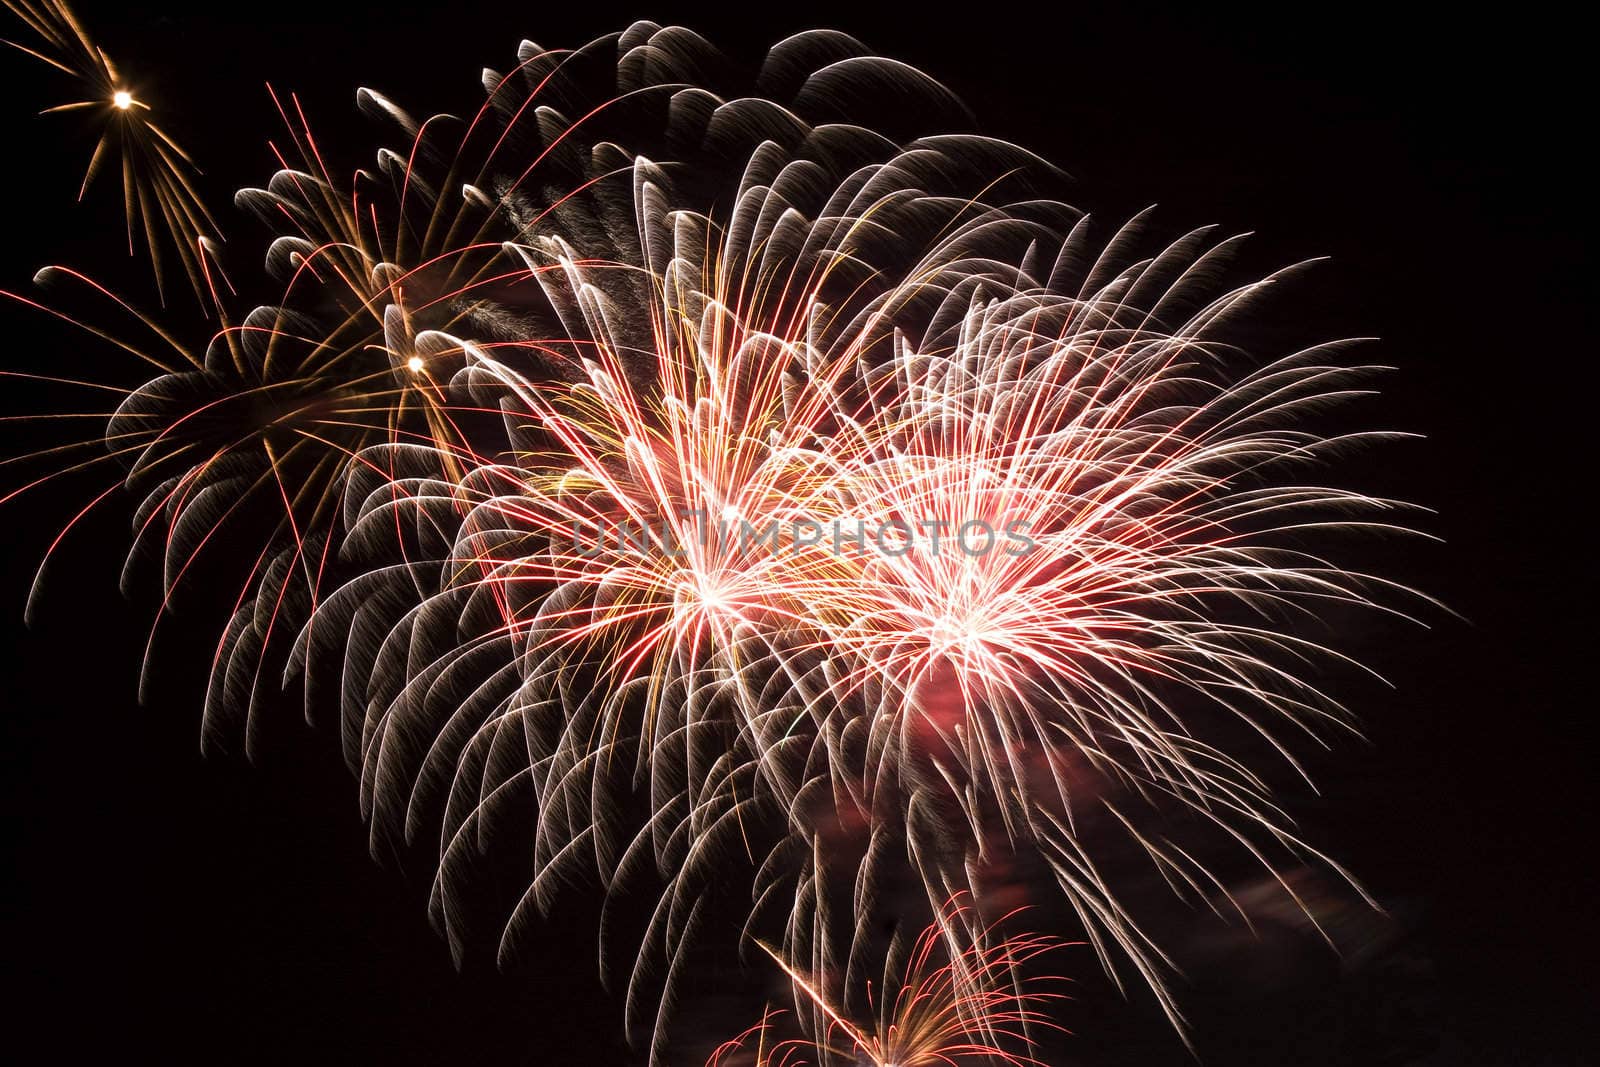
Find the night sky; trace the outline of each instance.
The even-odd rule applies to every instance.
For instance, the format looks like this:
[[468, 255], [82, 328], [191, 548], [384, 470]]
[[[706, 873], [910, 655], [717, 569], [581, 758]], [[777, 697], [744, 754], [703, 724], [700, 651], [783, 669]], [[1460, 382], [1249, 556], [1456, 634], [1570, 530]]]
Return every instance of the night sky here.
[[[479, 68], [509, 66], [520, 38], [571, 46], [642, 17], [687, 24], [743, 61], [800, 28], [835, 26], [942, 79], [970, 104], [984, 131], [1029, 146], [1073, 175], [1063, 198], [1107, 220], [1158, 204], [1151, 228], [1172, 237], [1202, 223], [1252, 233], [1244, 270], [1327, 256], [1266, 314], [1306, 337], [1375, 336], [1360, 357], [1396, 368], [1355, 412], [1361, 424], [1423, 435], [1349, 458], [1336, 483], [1424, 504], [1424, 539], [1358, 541], [1345, 556], [1440, 599], [1418, 627], [1332, 619], [1342, 645], [1389, 680], [1329, 679], [1370, 735], [1307, 757], [1322, 794], [1291, 790], [1284, 798], [1311, 840], [1353, 870], [1395, 917], [1394, 977], [1374, 989], [1313, 960], [1288, 983], [1194, 975], [1197, 1042], [1206, 1065], [1564, 1065], [1594, 1062], [1593, 760], [1584, 728], [1593, 714], [1592, 431], [1593, 304], [1591, 114], [1579, 91], [1593, 79], [1578, 28], [1525, 4], [1479, 22], [1463, 7], [1428, 16], [1346, 5], [1176, 12], [1060, 3], [1040, 13], [984, 3], [879, 14], [859, 5], [754, 5], [737, 14], [686, 5], [440, 3], [418, 9], [293, 1], [184, 11], [165, 4], [83, 4], [79, 13], [198, 159], [248, 274], [261, 231], [227, 209], [228, 194], [275, 169], [264, 142], [279, 132], [264, 85], [300, 92], [324, 141], [349, 164], [366, 163], [377, 140], [354, 112], [354, 88], [369, 85], [422, 113], [475, 107]], [[8, 1049], [14, 1062], [151, 1062], [606, 1065], [643, 1062], [621, 1042], [620, 1001], [597, 982], [592, 921], [582, 902], [506, 973], [477, 957], [458, 973], [425, 914], [429, 870], [418, 856], [373, 857], [330, 723], [307, 726], [293, 695], [274, 710], [261, 758], [198, 754], [198, 710], [214, 633], [202, 612], [162, 626], [146, 702], [134, 698], [155, 590], [126, 599], [116, 589], [129, 509], [113, 506], [64, 545], [33, 628], [20, 620], [33, 568], [57, 531], [92, 494], [81, 481], [5, 506], [0, 612], [3, 697]], [[67, 262], [136, 289], [140, 265], [119, 254], [116, 176], [73, 204], [92, 142], [70, 118], [35, 116], [61, 97], [42, 66], [0, 55], [0, 202], [8, 206], [0, 288], [26, 292], [38, 265]], [[1082, 952], [1062, 1067], [1194, 1063], [1148, 1004], [1118, 1000]], [[84, 342], [28, 310], [0, 305], [7, 352], [76, 368], [106, 365]], [[7, 426], [4, 451], [29, 448], [28, 431]]]

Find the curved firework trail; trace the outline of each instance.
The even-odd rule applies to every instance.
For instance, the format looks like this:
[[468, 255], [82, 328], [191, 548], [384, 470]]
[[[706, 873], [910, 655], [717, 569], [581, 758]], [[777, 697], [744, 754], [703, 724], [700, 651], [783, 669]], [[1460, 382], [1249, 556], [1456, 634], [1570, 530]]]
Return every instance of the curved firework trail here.
[[[1339, 868], [1299, 839], [1260, 771], [1226, 743], [1237, 729], [1294, 767], [1292, 740], [1354, 725], [1316, 678], [1339, 654], [1299, 634], [1294, 620], [1399, 588], [1340, 568], [1316, 549], [1319, 531], [1390, 524], [1396, 503], [1300, 481], [1297, 473], [1370, 434], [1318, 434], [1313, 413], [1364, 388], [1334, 343], [1260, 361], [1232, 348], [1230, 329], [1283, 274], [1228, 288], [1217, 282], [1237, 242], [1199, 231], [1151, 246], [1139, 219], [1105, 236], [1049, 193], [1057, 173], [1021, 148], [968, 133], [961, 105], [934, 81], [837, 33], [803, 33], [778, 44], [751, 77], [690, 31], [640, 23], [573, 51], [524, 44], [510, 73], [484, 73], [485, 103], [469, 118], [418, 118], [368, 89], [357, 102], [401, 133], [373, 170], [338, 176], [293, 97], [274, 97], [289, 132], [271, 181], [236, 198], [274, 233], [265, 260], [282, 298], [235, 321], [197, 258], [223, 326], [200, 357], [145, 320], [175, 355], [143, 356], [164, 372], [127, 393], [107, 427], [105, 455], [55, 465], [65, 471], [119, 461], [140, 505], [134, 547], [158, 546], [168, 600], [210, 543], [248, 530], [250, 549], [236, 607], [220, 636], [205, 708], [206, 739], [226, 738], [241, 715], [248, 752], [263, 695], [299, 678], [309, 714], [334, 704], [374, 841], [430, 850], [438, 861], [430, 909], [459, 958], [472, 940], [471, 889], [486, 856], [521, 849], [530, 880], [499, 934], [502, 954], [533, 935], [575, 877], [603, 884], [602, 966], [627, 978], [628, 1028], [660, 1059], [681, 974], [716, 916], [738, 907], [745, 945], [760, 946], [791, 976], [815, 1056], [866, 1054], [873, 1063], [961, 1062], [973, 1012], [1041, 942], [1003, 940], [958, 898], [983, 902], [1013, 869], [1031, 870], [1072, 908], [1110, 975], [1135, 974], [1181, 1030], [1172, 961], [1127, 903], [1113, 856], [1138, 855], [1180, 896], [1231, 907], [1207, 859], [1222, 845], [1273, 874], [1289, 861]], [[931, 919], [902, 989], [933, 990], [873, 1006], [882, 918], [907, 912]], [[1042, 1024], [1033, 997], [1017, 994], [981, 1030]], [[623, 903], [644, 896], [651, 918], [630, 930]]]

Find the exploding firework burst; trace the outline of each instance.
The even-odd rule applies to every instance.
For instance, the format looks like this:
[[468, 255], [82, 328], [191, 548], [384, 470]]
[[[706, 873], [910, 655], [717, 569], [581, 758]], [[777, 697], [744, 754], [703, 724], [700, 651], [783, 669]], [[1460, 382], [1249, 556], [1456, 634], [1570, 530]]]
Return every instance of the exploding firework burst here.
[[111, 58], [91, 38], [63, 0], [7, 0], [6, 7], [25, 23], [36, 39], [35, 45], [6, 42], [76, 80], [89, 97], [46, 108], [45, 114], [83, 113], [92, 115], [101, 128], [80, 189], [80, 199], [108, 163], [120, 171], [130, 254], [140, 240], [144, 242], [158, 287], [163, 285], [162, 247], [170, 245], [199, 297], [208, 293], [206, 259], [221, 233], [196, 186], [198, 170], [189, 155], [152, 118], [153, 108], [119, 72]]

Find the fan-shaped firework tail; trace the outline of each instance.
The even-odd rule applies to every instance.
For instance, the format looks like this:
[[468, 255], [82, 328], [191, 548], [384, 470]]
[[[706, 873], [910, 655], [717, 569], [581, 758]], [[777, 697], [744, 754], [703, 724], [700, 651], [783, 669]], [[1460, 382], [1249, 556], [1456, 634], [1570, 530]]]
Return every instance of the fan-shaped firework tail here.
[[[294, 97], [274, 97], [291, 133], [272, 181], [237, 198], [274, 231], [266, 264], [283, 297], [234, 321], [224, 292], [207, 288], [224, 321], [202, 358], [145, 320], [172, 356], [146, 356], [163, 374], [127, 392], [98, 451], [45, 453], [56, 472], [120, 462], [139, 506], [135, 548], [160, 545], [168, 599], [209, 544], [252, 538], [237, 607], [221, 635], [206, 706], [207, 739], [254, 735], [262, 695], [301, 679], [309, 713], [336, 705], [374, 839], [437, 851], [432, 913], [458, 954], [472, 942], [468, 891], [486, 852], [527, 848], [533, 877], [503, 926], [502, 952], [536, 936], [573, 876], [607, 887], [601, 962], [627, 978], [629, 1027], [659, 1058], [688, 956], [736, 899], [751, 962], [782, 964], [819, 1057], [843, 1040], [877, 1063], [922, 1062], [852, 1020], [878, 1014], [884, 916], [921, 912], [935, 924], [911, 953], [909, 1012], [939, 1040], [967, 1041], [973, 1004], [1001, 1004], [987, 1028], [1023, 1038], [1045, 1009], [1030, 995], [987, 1001], [1042, 942], [1003, 938], [958, 896], [984, 903], [1014, 864], [1033, 870], [1074, 912], [1111, 975], [1134, 974], [1181, 1027], [1170, 961], [1119, 892], [1119, 856], [1140, 855], [1181, 895], [1228, 905], [1209, 840], [1273, 871], [1288, 861], [1332, 864], [1298, 839], [1260, 773], [1218, 741], [1235, 722], [1291, 763], [1290, 738], [1350, 724], [1312, 679], [1336, 656], [1285, 624], [1330, 604], [1365, 605], [1386, 583], [1341, 569], [1304, 547], [1318, 529], [1384, 524], [1394, 504], [1291, 477], [1357, 438], [1314, 433], [1310, 413], [1360, 388], [1335, 344], [1256, 361], [1227, 345], [1230, 327], [1280, 275], [1229, 289], [1216, 284], [1235, 244], [1200, 231], [1148, 249], [1136, 223], [1103, 236], [1074, 210], [1043, 195], [1059, 176], [1022, 149], [965, 133], [962, 109], [937, 83], [836, 33], [806, 33], [778, 44], [751, 80], [692, 32], [644, 23], [571, 52], [524, 45], [510, 74], [485, 74], [486, 102], [470, 119], [416, 119], [370, 90], [357, 99], [405, 139], [346, 181], [326, 162]], [[624, 901], [650, 896], [649, 923], [631, 932]]]
[[1066, 996], [1056, 988], [1064, 980], [1043, 974], [1021, 975], [1062, 945], [1050, 937], [1035, 935], [994, 936], [990, 945], [952, 952], [945, 942], [946, 925], [958, 925], [968, 909], [956, 900], [909, 946], [899, 970], [886, 969], [880, 985], [867, 985], [877, 1001], [870, 1023], [854, 1023], [831, 1004], [816, 983], [769, 949], [765, 950], [789, 978], [801, 1007], [815, 1015], [827, 1034], [824, 1043], [781, 1035], [786, 1013], [769, 1009], [758, 1025], [716, 1049], [706, 1067], [824, 1067], [830, 1063], [867, 1064], [871, 1067], [959, 1067], [963, 1064], [1046, 1067], [1032, 1055], [1038, 1046], [1029, 1033], [1041, 1029], [1060, 1029], [1047, 1010]]

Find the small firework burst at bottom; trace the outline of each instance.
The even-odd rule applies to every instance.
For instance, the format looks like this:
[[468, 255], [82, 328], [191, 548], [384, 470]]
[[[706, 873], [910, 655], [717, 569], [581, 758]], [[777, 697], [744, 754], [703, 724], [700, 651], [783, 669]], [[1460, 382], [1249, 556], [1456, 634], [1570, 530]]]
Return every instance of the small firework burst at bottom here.
[[1069, 944], [1047, 935], [1021, 934], [1000, 937], [1000, 927], [1019, 914], [1015, 912], [988, 926], [972, 926], [972, 908], [958, 896], [918, 937], [901, 967], [887, 966], [881, 987], [867, 990], [869, 1010], [864, 1017], [852, 1018], [821, 991], [820, 984], [766, 946], [761, 946], [789, 978], [797, 1007], [815, 1020], [816, 1035], [805, 1039], [787, 1036], [796, 1025], [794, 1015], [770, 1008], [758, 1024], [716, 1049], [706, 1067], [976, 1067], [980, 1064], [1013, 1067], [1045, 1067], [1034, 1055], [1042, 1032], [1066, 1033], [1046, 1009], [1067, 996], [1060, 988], [1066, 977], [1038, 972], [1036, 960]]

